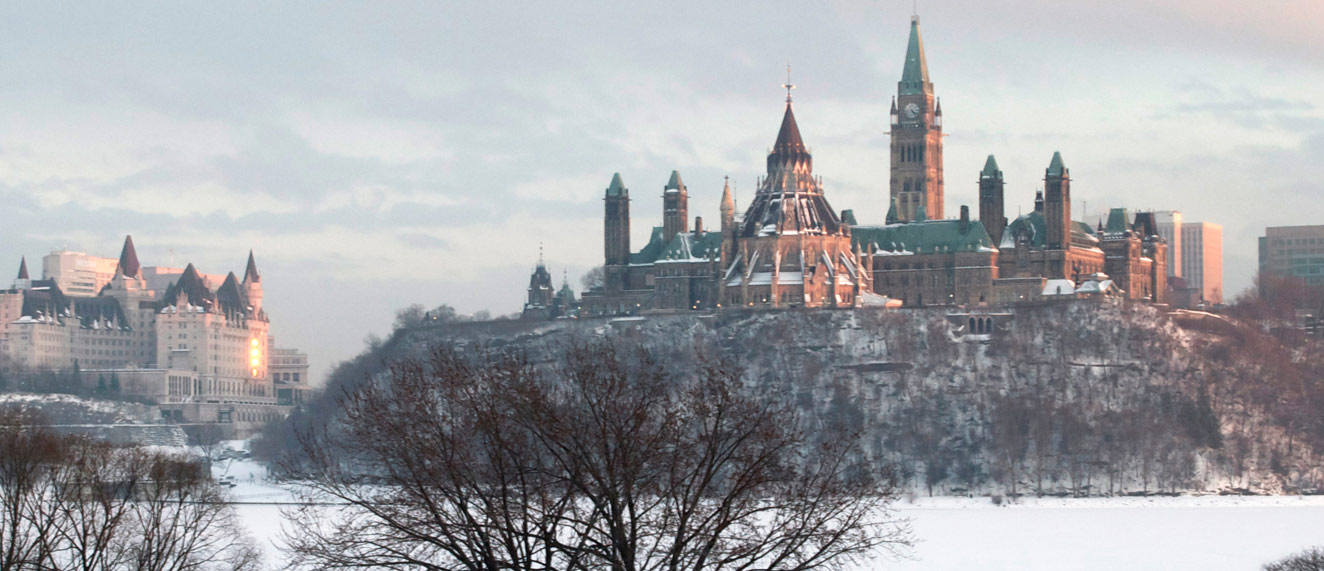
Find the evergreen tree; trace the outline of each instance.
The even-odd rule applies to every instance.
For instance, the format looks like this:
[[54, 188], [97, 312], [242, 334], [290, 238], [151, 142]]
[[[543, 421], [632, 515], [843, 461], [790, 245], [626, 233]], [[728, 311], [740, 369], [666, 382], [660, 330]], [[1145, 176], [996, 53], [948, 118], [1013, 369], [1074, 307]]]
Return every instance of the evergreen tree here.
[[112, 373], [110, 381], [110, 389], [112, 393], [119, 394], [121, 390], [120, 382], [116, 373]]
[[98, 376], [96, 392], [97, 394], [102, 395], [107, 392], [107, 382], [104, 373]]

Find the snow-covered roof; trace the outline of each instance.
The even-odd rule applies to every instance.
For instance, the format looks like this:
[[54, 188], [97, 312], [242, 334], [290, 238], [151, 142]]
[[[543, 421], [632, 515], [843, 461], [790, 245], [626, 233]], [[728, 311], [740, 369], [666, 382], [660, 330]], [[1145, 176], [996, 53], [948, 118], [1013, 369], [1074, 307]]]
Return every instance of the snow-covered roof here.
[[1045, 282], [1041, 295], [1046, 296], [1066, 296], [1075, 294], [1077, 286], [1072, 280], [1064, 279], [1050, 279]]

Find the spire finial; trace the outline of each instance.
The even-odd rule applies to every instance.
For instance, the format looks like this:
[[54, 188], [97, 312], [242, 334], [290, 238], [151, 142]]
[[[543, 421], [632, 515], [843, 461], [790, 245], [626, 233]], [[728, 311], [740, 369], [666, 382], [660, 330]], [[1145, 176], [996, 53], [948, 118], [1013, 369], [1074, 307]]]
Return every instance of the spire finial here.
[[543, 242], [540, 241], [539, 246], [539, 257], [538, 266], [544, 266], [544, 249]]
[[787, 96], [786, 101], [788, 105], [792, 102], [791, 90], [797, 87], [791, 83], [791, 66], [788, 62], [787, 69], [787, 82], [782, 85], [787, 91]]

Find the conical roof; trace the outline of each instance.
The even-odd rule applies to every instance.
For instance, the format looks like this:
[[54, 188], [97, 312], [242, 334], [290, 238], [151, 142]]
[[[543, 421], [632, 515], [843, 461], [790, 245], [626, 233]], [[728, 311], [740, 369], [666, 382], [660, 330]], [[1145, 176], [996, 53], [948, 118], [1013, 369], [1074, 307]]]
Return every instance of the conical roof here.
[[1062, 176], [1067, 171], [1060, 153], [1055, 151], [1047, 171], [1047, 175], [1052, 176]]
[[673, 170], [667, 184], [664, 188], [664, 190], [678, 190], [684, 188], [684, 186], [677, 170]]
[[735, 204], [732, 192], [731, 191], [729, 182], [729, 178], [726, 178], [724, 184], [720, 207], [722, 212], [734, 212], [735, 208]]
[[29, 280], [30, 278], [26, 262], [26, 258], [22, 256], [17, 278], [19, 280]]
[[812, 159], [803, 142], [793, 110], [791, 103], [788, 101], [776, 142], [771, 153], [768, 158], [768, 169], [770, 173], [780, 165], [790, 162], [808, 162]]
[[885, 224], [895, 224], [899, 218], [897, 210], [897, 201], [895, 196], [893, 196], [890, 201], [890, 205], [885, 218]]
[[140, 271], [140, 265], [131, 236], [126, 237], [118, 264], [119, 270], [127, 277], [139, 277]]
[[929, 77], [919, 24], [919, 17], [915, 16], [912, 21], [902, 78], [899, 87], [900, 95], [909, 95], [922, 94], [929, 85]]
[[805, 152], [805, 147], [793, 111], [792, 105], [788, 102], [773, 152], [786, 151]]
[[981, 173], [981, 178], [998, 178], [1002, 174], [995, 159], [994, 155], [990, 154], [987, 159], [984, 167]]
[[616, 172], [613, 176], [608, 188], [606, 190], [606, 196], [628, 196], [628, 189], [625, 188], [620, 173]]
[[248, 258], [243, 283], [256, 283], [261, 281], [261, 276], [256, 267], [254, 255], [252, 250], [250, 250]]

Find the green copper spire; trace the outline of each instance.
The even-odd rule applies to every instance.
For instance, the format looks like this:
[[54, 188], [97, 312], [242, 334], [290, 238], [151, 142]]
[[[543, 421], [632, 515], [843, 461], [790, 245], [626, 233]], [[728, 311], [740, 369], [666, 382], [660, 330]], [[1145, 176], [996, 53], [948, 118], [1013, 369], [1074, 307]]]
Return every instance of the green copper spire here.
[[671, 189], [678, 190], [684, 187], [683, 183], [681, 181], [678, 171], [673, 170], [671, 174], [668, 182], [664, 188], [664, 190]]
[[899, 86], [900, 95], [911, 95], [922, 94], [931, 89], [924, 50], [920, 32], [918, 16], [912, 17], [912, 23], [902, 77]]
[[1055, 151], [1047, 171], [1047, 175], [1052, 176], [1060, 176], [1064, 175], [1066, 168], [1060, 153]]
[[990, 154], [987, 159], [986, 163], [981, 173], [981, 178], [998, 178], [1002, 175], [994, 156]]
[[625, 188], [620, 174], [618, 172], [614, 174], [610, 184], [606, 191], [606, 196], [628, 196], [628, 189]]
[[896, 197], [892, 197], [889, 209], [888, 209], [885, 220], [885, 224], [890, 225], [898, 222], [897, 204]]
[[925, 205], [921, 203], [916, 211], [914, 220], [917, 222], [923, 222], [928, 220], [927, 213]]

